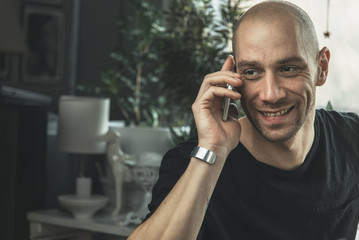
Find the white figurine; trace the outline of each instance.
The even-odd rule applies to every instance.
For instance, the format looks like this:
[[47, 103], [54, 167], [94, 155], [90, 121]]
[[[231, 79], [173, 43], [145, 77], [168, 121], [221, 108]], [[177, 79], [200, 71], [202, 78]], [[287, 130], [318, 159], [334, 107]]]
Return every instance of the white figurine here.
[[125, 163], [135, 162], [135, 157], [124, 153], [121, 148], [120, 143], [120, 135], [119, 131], [110, 128], [108, 132], [104, 135], [99, 137], [99, 141], [107, 141], [107, 157], [113, 176], [114, 180], [115, 194], [115, 209], [110, 213], [114, 216], [118, 215], [122, 206], [122, 192], [124, 179], [129, 176], [129, 170]]

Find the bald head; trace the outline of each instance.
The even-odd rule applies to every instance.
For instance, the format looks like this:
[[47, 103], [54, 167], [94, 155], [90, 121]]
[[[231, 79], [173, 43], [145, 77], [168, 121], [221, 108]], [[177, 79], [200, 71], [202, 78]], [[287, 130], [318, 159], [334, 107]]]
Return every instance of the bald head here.
[[284, 21], [289, 18], [293, 18], [296, 23], [298, 23], [299, 31], [298, 41], [300, 42], [302, 46], [306, 48], [308, 55], [315, 59], [316, 59], [319, 51], [319, 46], [317, 37], [314, 26], [312, 21], [306, 12], [302, 9], [294, 4], [284, 1], [269, 0], [258, 4], [249, 9], [238, 21], [235, 27], [234, 31], [232, 45], [233, 43], [233, 52], [235, 52], [236, 47], [238, 38], [241, 33], [238, 34], [241, 24], [247, 21], [260, 21], [264, 24], [269, 24]]

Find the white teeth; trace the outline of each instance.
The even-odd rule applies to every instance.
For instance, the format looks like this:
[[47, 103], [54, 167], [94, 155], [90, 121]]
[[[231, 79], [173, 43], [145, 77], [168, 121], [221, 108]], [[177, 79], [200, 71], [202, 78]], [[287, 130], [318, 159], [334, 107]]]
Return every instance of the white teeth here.
[[263, 112], [264, 115], [270, 117], [274, 117], [283, 115], [287, 113], [290, 109], [290, 108], [277, 112], [273, 113], [267, 112]]

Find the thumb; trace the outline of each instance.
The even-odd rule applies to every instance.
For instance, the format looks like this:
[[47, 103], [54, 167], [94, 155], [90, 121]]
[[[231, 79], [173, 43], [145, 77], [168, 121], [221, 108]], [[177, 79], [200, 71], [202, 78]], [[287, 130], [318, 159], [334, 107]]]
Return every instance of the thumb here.
[[234, 59], [232, 55], [229, 55], [226, 60], [221, 69], [221, 71], [231, 70], [233, 65]]

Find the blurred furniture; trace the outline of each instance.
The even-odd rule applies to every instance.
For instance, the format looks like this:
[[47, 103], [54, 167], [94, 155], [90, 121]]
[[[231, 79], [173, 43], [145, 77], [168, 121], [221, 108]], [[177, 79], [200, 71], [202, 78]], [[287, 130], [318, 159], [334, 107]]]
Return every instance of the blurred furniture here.
[[[28, 224], [26, 220], [26, 213], [31, 210], [41, 209], [44, 205], [46, 188], [46, 149], [47, 145], [46, 138], [47, 114], [47, 101], [32, 101], [32, 99], [36, 99], [37, 93], [17, 91], [17, 89], [11, 89], [12, 93], [7, 89], [0, 85], [0, 187], [1, 191], [0, 206], [0, 239], [3, 240], [27, 239], [28, 233]], [[33, 96], [33, 98], [25, 96]]]
[[124, 215], [120, 215], [115, 218], [107, 214], [103, 214], [99, 213], [92, 218], [86, 219], [76, 219], [68, 213], [60, 211], [56, 209], [50, 209], [46, 210], [29, 212], [27, 216], [30, 223], [30, 232], [29, 239], [67, 239], [75, 240], [84, 239], [88, 240], [93, 239], [97, 239], [98, 234], [102, 234], [100, 239], [111, 239], [124, 240], [134, 230], [136, 226], [122, 226], [118, 224], [118, 220], [124, 220], [125, 216]]

